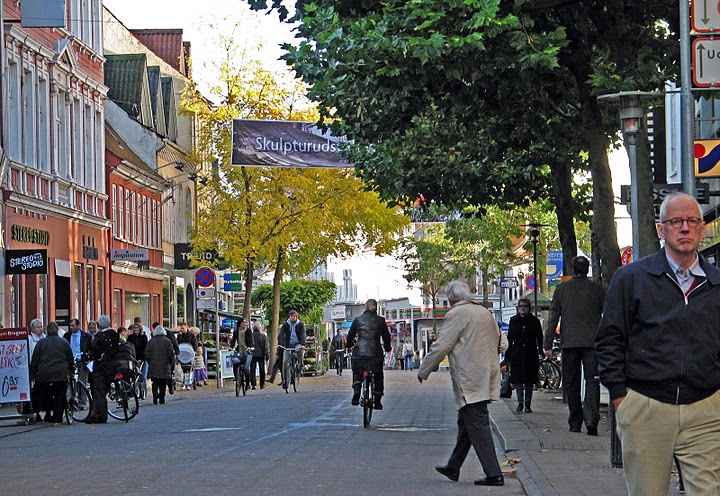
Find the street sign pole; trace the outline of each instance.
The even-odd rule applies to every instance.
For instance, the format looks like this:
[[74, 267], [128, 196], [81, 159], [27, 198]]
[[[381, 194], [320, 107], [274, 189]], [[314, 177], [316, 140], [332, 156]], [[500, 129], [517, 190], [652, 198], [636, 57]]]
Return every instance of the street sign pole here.
[[220, 348], [220, 326], [218, 310], [218, 304], [219, 282], [216, 278], [215, 285], [216, 285], [214, 293], [215, 293], [215, 320], [214, 318], [215, 334], [216, 362], [216, 366], [217, 388], [223, 388], [224, 384], [222, 376], [222, 368]]

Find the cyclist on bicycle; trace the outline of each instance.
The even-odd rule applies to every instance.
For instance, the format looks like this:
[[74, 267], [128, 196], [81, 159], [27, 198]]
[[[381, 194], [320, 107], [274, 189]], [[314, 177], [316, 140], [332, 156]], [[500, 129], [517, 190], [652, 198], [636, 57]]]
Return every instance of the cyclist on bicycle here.
[[282, 326], [278, 338], [278, 343], [285, 348], [283, 359], [283, 372], [282, 377], [283, 383], [283, 387], [287, 387], [287, 379], [290, 375], [287, 368], [292, 363], [291, 359], [292, 351], [294, 348], [298, 362], [302, 368], [306, 337], [304, 323], [300, 321], [297, 311], [291, 310], [287, 321]]
[[351, 403], [353, 405], [359, 405], [362, 375], [365, 370], [373, 372], [375, 389], [374, 394], [374, 409], [383, 410], [381, 399], [384, 393], [384, 385], [383, 364], [384, 352], [391, 352], [391, 339], [385, 319], [377, 315], [377, 302], [374, 298], [366, 301], [365, 312], [354, 320], [347, 337], [347, 346], [353, 348], [352, 359], [353, 381], [353, 388], [354, 392]]
[[[250, 388], [250, 365], [252, 358], [251, 352], [254, 347], [254, 341], [252, 332], [248, 332], [248, 321], [241, 317], [237, 318], [237, 324], [230, 341], [230, 348], [238, 352], [242, 357], [242, 364], [245, 374], [246, 388]], [[237, 364], [233, 364], [233, 368], [234, 376], [237, 377]]]
[[346, 344], [346, 339], [342, 333], [342, 329], [338, 329], [336, 335], [333, 339], [330, 346], [330, 350], [333, 357], [337, 375], [342, 375], [343, 366]]

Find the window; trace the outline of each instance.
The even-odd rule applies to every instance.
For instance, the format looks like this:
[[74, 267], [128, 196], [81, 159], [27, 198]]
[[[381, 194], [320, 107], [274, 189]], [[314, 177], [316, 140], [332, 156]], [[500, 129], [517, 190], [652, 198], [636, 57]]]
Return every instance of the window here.
[[83, 159], [82, 128], [82, 106], [79, 99], [74, 99], [72, 104], [73, 112], [71, 140], [73, 153], [72, 156], [72, 162], [70, 170], [70, 175], [80, 186], [85, 186], [84, 177], [82, 173]]
[[104, 301], [105, 294], [105, 290], [104, 267], [97, 267], [97, 306], [96, 315], [98, 316], [103, 314], [105, 310], [105, 299]]
[[131, 206], [132, 210], [131, 225], [130, 241], [136, 243], [138, 242], [138, 214], [136, 198], [136, 193], [134, 190], [131, 194]]
[[130, 190], [126, 189], [125, 192], [125, 227], [123, 239], [128, 240], [130, 239], [131, 234], [130, 230], [131, 222], [130, 194]]
[[120, 289], [113, 289], [113, 299], [112, 320], [113, 326], [117, 327], [117, 326], [121, 325], [121, 314], [122, 294]]
[[34, 70], [24, 70], [21, 82], [22, 104], [22, 115], [23, 121], [22, 130], [23, 154], [22, 158], [25, 163], [34, 168], [37, 164], [35, 152], [36, 140], [35, 132], [36, 116], [36, 103]]
[[81, 313], [82, 289], [82, 277], [83, 273], [81, 264], [74, 264], [74, 302], [73, 300], [74, 315], [82, 322], [86, 322], [90, 319], [84, 319]]
[[95, 292], [94, 279], [93, 275], [94, 270], [94, 266], [90, 265], [87, 265], [85, 271], [86, 277], [85, 281], [86, 285], [85, 298], [85, 309], [86, 315], [88, 320], [97, 320], [97, 316], [93, 317], [94, 305], [95, 297], [94, 299]]
[[116, 238], [118, 235], [117, 228], [118, 224], [117, 211], [118, 211], [117, 206], [117, 185], [113, 184], [112, 187], [112, 191], [111, 202], [112, 200], [111, 213], [112, 217], [111, 221], [113, 232], [113, 234]]
[[38, 165], [39, 169], [46, 173], [50, 173], [50, 139], [49, 137], [51, 126], [49, 110], [49, 85], [46, 77], [42, 77], [39, 81], [38, 96], [38, 141], [37, 145], [38, 151]]
[[68, 104], [68, 95], [64, 90], [59, 90], [56, 102], [56, 118], [55, 123], [56, 131], [57, 169], [58, 174], [63, 178], [68, 179], [70, 172], [70, 149], [69, 145], [70, 131]]
[[118, 188], [118, 229], [115, 235], [121, 239], [124, 237], [124, 189], [121, 185]]
[[95, 110], [95, 137], [94, 141], [95, 147], [95, 185], [94, 189], [100, 192], [105, 192], [106, 190], [105, 182], [104, 151], [104, 120], [102, 112], [99, 110]]
[[8, 118], [7, 120], [9, 129], [7, 146], [10, 158], [17, 160], [21, 160], [21, 144], [22, 142], [20, 125], [22, 121], [21, 114], [20, 79], [19, 68], [16, 60], [8, 60], [8, 84], [7, 86], [9, 107]]
[[88, 188], [92, 190], [96, 190], [95, 175], [97, 164], [95, 158], [95, 148], [94, 123], [92, 122], [94, 113], [87, 103], [84, 107], [84, 113], [83, 138], [85, 147], [84, 152], [84, 180], [83, 184]]

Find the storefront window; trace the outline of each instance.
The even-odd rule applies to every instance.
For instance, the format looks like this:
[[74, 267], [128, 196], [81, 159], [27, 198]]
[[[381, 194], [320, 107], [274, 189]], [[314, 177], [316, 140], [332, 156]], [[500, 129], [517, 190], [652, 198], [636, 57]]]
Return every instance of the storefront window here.
[[94, 305], [93, 302], [95, 301], [94, 296], [95, 293], [94, 288], [94, 280], [93, 276], [94, 266], [90, 265], [86, 265], [86, 275], [85, 282], [86, 286], [85, 297], [85, 309], [88, 320], [97, 320], [97, 316], [93, 316]]
[[89, 316], [83, 316], [81, 312], [82, 290], [82, 264], [74, 264], [74, 298], [73, 305], [74, 313], [80, 321], [83, 328], [90, 318]]
[[148, 325], [152, 323], [150, 319], [150, 294], [145, 294], [125, 292], [125, 303], [124, 326], [127, 327], [132, 322], [135, 317], [141, 317], [142, 321]]
[[121, 325], [121, 301], [122, 303], [121, 294], [121, 290], [117, 289], [113, 289], [113, 296], [112, 323], [114, 327]]
[[106, 310], [105, 309], [105, 303], [104, 299], [105, 293], [104, 288], [105, 284], [104, 275], [104, 268], [98, 266], [97, 271], [97, 311], [96, 313], [98, 316], [103, 314]]
[[162, 320], [158, 317], [160, 316], [159, 295], [155, 294], [152, 298], [152, 320], [155, 321], [160, 321]]

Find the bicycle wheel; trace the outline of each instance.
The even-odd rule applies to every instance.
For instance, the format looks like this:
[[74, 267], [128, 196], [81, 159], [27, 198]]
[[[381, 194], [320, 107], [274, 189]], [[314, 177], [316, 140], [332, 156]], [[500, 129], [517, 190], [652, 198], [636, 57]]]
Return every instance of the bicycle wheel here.
[[240, 375], [241, 379], [240, 381], [241, 383], [241, 388], [243, 396], [246, 396], [247, 388], [247, 381], [246, 372], [244, 367], [241, 367], [242, 370]]
[[296, 361], [293, 365], [292, 370], [292, 384], [294, 392], [297, 392], [300, 380], [300, 374], [298, 371], [297, 365]]
[[369, 375], [364, 377], [362, 385], [363, 421], [363, 425], [366, 429], [370, 424], [372, 416], [373, 408], [372, 385], [372, 380]]
[[115, 381], [111, 386], [112, 395], [108, 393], [108, 415], [116, 419], [121, 420], [128, 421], [136, 416], [139, 410], [139, 401], [137, 396], [131, 385], [125, 381]]
[[66, 400], [64, 410], [64, 417], [67, 424], [70, 425], [73, 423], [73, 417], [74, 403], [73, 399], [74, 395], [72, 391], [74, 390], [74, 386], [71, 380], [68, 384], [66, 390]]
[[538, 373], [538, 384], [540, 388], [547, 389], [559, 389], [561, 382], [561, 372], [558, 366], [550, 360], [542, 360], [539, 362]]
[[[86, 385], [81, 382], [76, 382], [72, 391], [68, 387], [68, 405], [72, 406], [71, 414], [73, 419], [78, 422], [84, 422], [89, 416], [91, 411], [92, 399], [91, 395]], [[85, 406], [81, 406], [83, 398], [87, 404]]]

